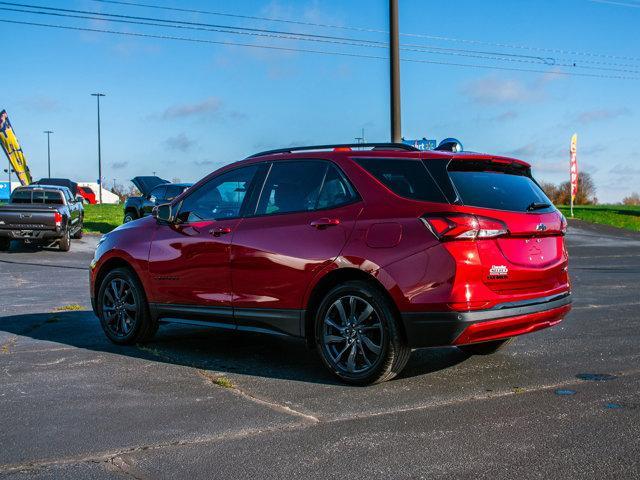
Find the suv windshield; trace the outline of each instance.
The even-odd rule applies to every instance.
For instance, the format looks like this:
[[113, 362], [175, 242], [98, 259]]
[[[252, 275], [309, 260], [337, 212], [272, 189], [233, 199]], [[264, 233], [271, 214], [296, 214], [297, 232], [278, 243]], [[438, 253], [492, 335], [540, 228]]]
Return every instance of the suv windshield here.
[[449, 168], [449, 175], [458, 192], [460, 199], [464, 205], [519, 212], [548, 212], [554, 209], [552, 203], [537, 184], [527, 175], [525, 171], [507, 166], [503, 167], [495, 166], [486, 162], [461, 162], [451, 162]]

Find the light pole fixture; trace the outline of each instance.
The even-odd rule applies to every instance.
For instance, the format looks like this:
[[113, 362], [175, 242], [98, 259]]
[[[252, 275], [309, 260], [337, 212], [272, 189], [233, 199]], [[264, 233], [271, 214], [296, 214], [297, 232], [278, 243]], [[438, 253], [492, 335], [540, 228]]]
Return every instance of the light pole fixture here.
[[98, 151], [98, 177], [99, 197], [99, 201], [102, 205], [102, 180], [101, 157], [101, 140], [100, 117], [100, 97], [104, 97], [105, 95], [101, 93], [94, 93], [90, 95], [97, 97], [97, 113]]
[[43, 132], [48, 135], [47, 136], [47, 142], [48, 162], [48, 178], [51, 178], [51, 166], [50, 147], [50, 134], [51, 134], [55, 132], [51, 131], [48, 130]]

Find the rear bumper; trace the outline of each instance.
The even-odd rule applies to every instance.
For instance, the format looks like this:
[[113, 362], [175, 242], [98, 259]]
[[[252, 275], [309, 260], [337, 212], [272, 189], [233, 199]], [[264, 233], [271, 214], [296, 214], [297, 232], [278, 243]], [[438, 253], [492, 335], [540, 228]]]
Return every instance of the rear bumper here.
[[454, 311], [440, 312], [417, 312], [403, 313], [402, 318], [409, 345], [416, 348], [422, 347], [471, 344], [501, 339], [528, 333], [555, 325], [567, 315], [571, 308], [571, 294], [565, 294], [540, 298], [519, 302], [506, 303], [487, 310], [459, 312]]
[[19, 240], [42, 241], [59, 239], [63, 236], [63, 232], [60, 230], [11, 230], [5, 229], [7, 230], [0, 230], [0, 238], [4, 238]]

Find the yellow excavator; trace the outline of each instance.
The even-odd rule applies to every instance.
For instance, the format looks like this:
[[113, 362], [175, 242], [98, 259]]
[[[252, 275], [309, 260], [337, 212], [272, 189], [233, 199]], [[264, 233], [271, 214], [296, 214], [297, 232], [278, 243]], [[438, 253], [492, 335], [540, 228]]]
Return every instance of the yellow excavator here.
[[25, 186], [32, 183], [32, 179], [25, 157], [14, 132], [5, 109], [0, 112], [0, 144], [3, 150], [9, 159], [10, 165], [16, 174], [21, 184]]

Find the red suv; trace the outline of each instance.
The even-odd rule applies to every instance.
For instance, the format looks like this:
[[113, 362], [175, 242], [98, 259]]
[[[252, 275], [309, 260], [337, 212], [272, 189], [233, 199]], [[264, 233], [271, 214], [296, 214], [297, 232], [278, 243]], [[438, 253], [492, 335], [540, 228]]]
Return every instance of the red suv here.
[[156, 208], [153, 216], [127, 223], [101, 238], [91, 266], [91, 296], [94, 309], [108, 338], [119, 345], [148, 340], [157, 331], [159, 320], [299, 337], [315, 347], [327, 368], [346, 383], [365, 384], [391, 379], [404, 368], [412, 348], [453, 345], [473, 354], [491, 354], [512, 337], [558, 324], [570, 310], [571, 303], [565, 243], [566, 222], [531, 176], [530, 165], [519, 160], [482, 154], [422, 151], [400, 144], [368, 144], [353, 146], [306, 147], [265, 152], [227, 166], [206, 177], [169, 203]]

